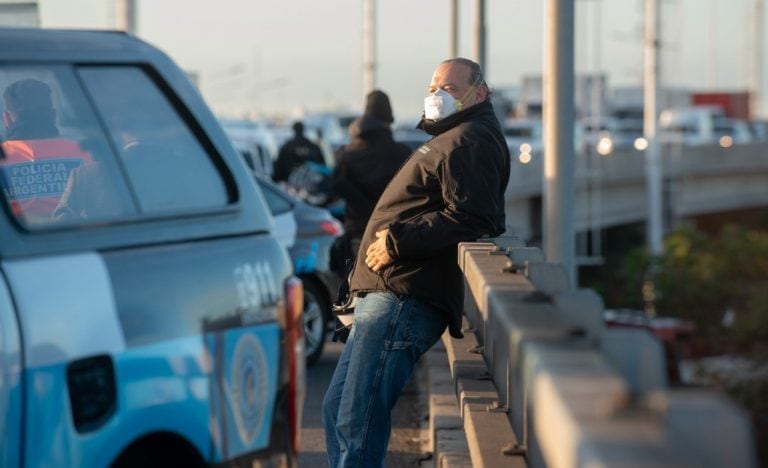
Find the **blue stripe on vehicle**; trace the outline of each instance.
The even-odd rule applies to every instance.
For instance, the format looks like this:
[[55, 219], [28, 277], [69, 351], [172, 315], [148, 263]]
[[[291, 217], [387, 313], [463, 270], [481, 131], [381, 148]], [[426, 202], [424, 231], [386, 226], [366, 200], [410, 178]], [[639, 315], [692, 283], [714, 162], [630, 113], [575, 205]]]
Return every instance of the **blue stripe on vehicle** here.
[[[66, 364], [57, 364], [27, 369], [25, 373], [26, 385], [35, 390], [30, 393], [26, 411], [29, 431], [34, 436], [27, 439], [27, 466], [108, 466], [130, 443], [147, 434], [164, 431], [175, 433], [186, 439], [210, 462], [221, 462], [268, 445], [276, 393], [277, 364], [275, 359], [265, 359], [263, 389], [252, 407], [239, 409], [246, 415], [260, 415], [258, 429], [247, 444], [240, 443], [234, 426], [237, 413], [228, 405], [225, 419], [218, 412], [222, 406], [211, 405], [211, 396], [220, 401], [219, 385], [211, 380], [222, 366], [229, 391], [224, 400], [233, 398], [233, 379], [245, 367], [231, 361], [235, 346], [245, 337], [262, 348], [266, 356], [277, 356], [280, 334], [278, 325], [269, 324], [211, 333], [204, 342], [201, 337], [188, 337], [129, 349], [114, 358], [118, 399], [116, 413], [98, 430], [83, 434], [76, 433], [71, 419], [66, 378]], [[219, 356], [209, 347], [218, 336], [225, 344], [225, 355]], [[223, 430], [230, 434], [228, 446], [221, 446]], [[232, 424], [211, 426], [213, 421], [224, 421]]]

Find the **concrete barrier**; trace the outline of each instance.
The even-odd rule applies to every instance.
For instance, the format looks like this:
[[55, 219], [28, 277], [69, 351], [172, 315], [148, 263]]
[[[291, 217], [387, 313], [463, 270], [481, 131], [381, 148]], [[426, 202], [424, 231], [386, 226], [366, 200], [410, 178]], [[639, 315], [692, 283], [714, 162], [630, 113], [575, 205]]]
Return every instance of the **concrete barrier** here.
[[[430, 387], [443, 389], [432, 395], [430, 420], [435, 466], [512, 467], [638, 466], [755, 467], [756, 461], [751, 427], [743, 411], [719, 393], [698, 390], [668, 388], [663, 351], [656, 338], [641, 330], [606, 329], [602, 319], [603, 305], [599, 296], [590, 290], [572, 290], [560, 265], [544, 262], [542, 253], [520, 246], [518, 241], [504, 240], [492, 243], [464, 243], [459, 246], [459, 264], [466, 278], [466, 337], [462, 341], [443, 336], [444, 362], [435, 365], [434, 378], [430, 372]], [[462, 428], [467, 440], [459, 438]]]

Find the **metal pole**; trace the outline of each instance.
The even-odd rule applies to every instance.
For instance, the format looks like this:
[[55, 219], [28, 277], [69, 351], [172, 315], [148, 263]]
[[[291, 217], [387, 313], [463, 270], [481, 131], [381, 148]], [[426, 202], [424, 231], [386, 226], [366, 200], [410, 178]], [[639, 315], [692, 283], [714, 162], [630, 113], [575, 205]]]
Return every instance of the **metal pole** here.
[[750, 113], [750, 118], [755, 119], [761, 115], [760, 103], [762, 95], [761, 91], [763, 64], [763, 36], [764, 0], [753, 0], [752, 10], [752, 32], [751, 36], [753, 57], [751, 61], [751, 74]]
[[[601, 51], [602, 39], [601, 35], [602, 27], [601, 16], [602, 0], [594, 0], [593, 5], [594, 10], [593, 41], [592, 106], [595, 128], [600, 128], [604, 112], [602, 107], [603, 101], [603, 85], [601, 69]], [[601, 160], [602, 155], [597, 154], [596, 148], [591, 148], [590, 156], [594, 158], [589, 180], [592, 184], [591, 197], [591, 257], [598, 257], [602, 256], [601, 231]]]
[[486, 42], [485, 11], [485, 0], [475, 0], [475, 36], [473, 56], [476, 62], [483, 68], [486, 79], [488, 75], [486, 60]]
[[575, 117], [574, 108], [574, 0], [546, 0], [546, 35], [544, 89], [544, 133], [545, 149], [544, 172], [544, 250], [548, 260], [559, 262], [564, 266], [572, 283], [576, 284], [574, 225], [574, 121]]
[[137, 31], [137, 0], [120, 0], [120, 28], [127, 33], [131, 35], [136, 35]]
[[458, 16], [459, 18], [458, 9], [458, 0], [450, 0], [450, 18], [449, 57], [454, 58], [458, 56]]
[[648, 144], [645, 154], [645, 160], [647, 191], [647, 245], [650, 252], [653, 256], [660, 256], [663, 250], [662, 241], [662, 179], [660, 155], [660, 147], [657, 135], [658, 109], [657, 101], [658, 97], [659, 75], [658, 52], [659, 43], [658, 34], [659, 27], [658, 16], [658, 0], [645, 0], [645, 34], [644, 57], [644, 136]]
[[364, 0], [363, 16], [363, 97], [375, 89], [375, 72], [376, 66], [375, 43], [375, 0]]

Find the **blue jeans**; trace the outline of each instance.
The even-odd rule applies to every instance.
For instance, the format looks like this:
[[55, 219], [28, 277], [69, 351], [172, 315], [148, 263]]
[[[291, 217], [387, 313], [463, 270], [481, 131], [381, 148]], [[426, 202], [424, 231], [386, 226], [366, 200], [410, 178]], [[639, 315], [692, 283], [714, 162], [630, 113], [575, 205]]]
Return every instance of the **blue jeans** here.
[[355, 324], [341, 355], [323, 402], [323, 418], [329, 467], [383, 467], [391, 430], [391, 411], [408, 381], [419, 358], [437, 342], [447, 326], [446, 314], [438, 308], [412, 298], [387, 292], [368, 293], [355, 307]]

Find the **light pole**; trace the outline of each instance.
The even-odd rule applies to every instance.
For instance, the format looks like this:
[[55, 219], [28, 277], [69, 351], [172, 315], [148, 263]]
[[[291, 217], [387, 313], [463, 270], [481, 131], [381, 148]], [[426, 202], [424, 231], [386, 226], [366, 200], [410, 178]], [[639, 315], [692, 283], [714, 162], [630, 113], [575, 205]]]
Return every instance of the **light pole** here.
[[375, 47], [375, 24], [376, 20], [375, 13], [375, 0], [364, 0], [363, 11], [363, 96], [365, 97], [369, 93], [375, 89], [376, 54]]
[[601, 162], [600, 158], [608, 156], [613, 150], [612, 146], [605, 145], [601, 129], [605, 112], [603, 108], [603, 97], [604, 85], [601, 72], [602, 34], [601, 7], [602, 9], [602, 0], [592, 0], [594, 18], [593, 31], [591, 92], [590, 118], [592, 129], [598, 133], [593, 145], [588, 145], [586, 157], [590, 168], [588, 172], [590, 249], [588, 257], [592, 257], [594, 261], [599, 261], [602, 253], [601, 232]]
[[119, 6], [120, 10], [119, 15], [121, 24], [119, 26], [122, 30], [131, 35], [136, 35], [137, 31], [137, 0], [120, 0]]
[[458, 0], [450, 0], [450, 23], [449, 30], [450, 28], [449, 41], [449, 58], [454, 58], [458, 56], [458, 39], [459, 31], [458, 20], [459, 16], [458, 11]]
[[486, 40], [485, 11], [485, 0], [475, 0], [475, 28], [474, 55], [475, 60], [483, 69], [487, 79], [488, 73], [486, 59]]
[[751, 17], [751, 30], [752, 52], [753, 56], [750, 62], [751, 66], [750, 75], [751, 80], [750, 105], [750, 118], [755, 119], [761, 115], [761, 111], [760, 107], [762, 94], [763, 58], [763, 46], [764, 36], [763, 32], [764, 12], [764, 0], [752, 0]]
[[574, 225], [574, 118], [574, 0], [546, 0], [544, 99], [544, 138], [545, 142], [544, 177], [544, 251], [548, 260], [563, 263], [572, 285], [576, 284]]
[[660, 154], [660, 146], [657, 133], [658, 117], [658, 102], [659, 69], [658, 58], [659, 41], [658, 34], [659, 29], [658, 12], [659, 0], [645, 0], [644, 71], [644, 136], [647, 142], [647, 147], [645, 151], [645, 160], [647, 192], [647, 245], [651, 258], [651, 264], [644, 280], [642, 292], [645, 305], [645, 312], [648, 317], [656, 316], [655, 303], [656, 298], [654, 278], [658, 267], [658, 261], [663, 252], [662, 235], [662, 180]]
[[662, 239], [662, 198], [660, 148], [657, 134], [659, 69], [658, 56], [659, 41], [658, 34], [659, 29], [658, 12], [659, 0], [645, 0], [645, 30], [644, 53], [644, 137], [648, 143], [645, 152], [645, 161], [647, 192], [647, 245], [650, 252], [654, 257], [660, 256], [663, 250]]

